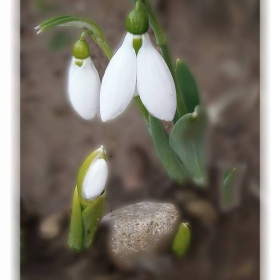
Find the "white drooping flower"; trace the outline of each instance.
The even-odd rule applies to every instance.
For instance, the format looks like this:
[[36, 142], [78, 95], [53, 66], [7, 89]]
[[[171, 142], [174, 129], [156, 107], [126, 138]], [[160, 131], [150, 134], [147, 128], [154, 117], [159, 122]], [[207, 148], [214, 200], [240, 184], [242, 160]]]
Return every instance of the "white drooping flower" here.
[[108, 175], [108, 169], [106, 159], [105, 151], [102, 145], [101, 147], [94, 152], [90, 157], [92, 157], [90, 162], [89, 163], [86, 159], [86, 164], [84, 168], [87, 168], [86, 175], [85, 173], [83, 179], [82, 184], [82, 197], [89, 200], [93, 200], [99, 196], [104, 191]]
[[74, 45], [73, 56], [70, 65], [68, 75], [68, 96], [71, 103], [73, 107], [80, 116], [85, 119], [88, 120], [93, 118], [97, 112], [99, 108], [100, 92], [100, 80], [99, 75], [90, 57], [89, 49], [87, 44], [85, 40], [80, 40]]
[[[167, 65], [162, 57], [152, 44], [148, 33], [141, 35], [134, 35], [128, 32], [122, 44], [111, 60], [105, 72], [102, 82], [100, 94], [100, 110], [101, 118], [104, 122], [114, 118], [123, 112], [137, 91], [138, 92], [142, 102], [148, 110], [150, 114], [162, 120], [171, 121], [174, 117], [176, 109], [176, 91], [173, 78]], [[133, 39], [142, 38], [142, 45], [137, 55], [133, 46]]]

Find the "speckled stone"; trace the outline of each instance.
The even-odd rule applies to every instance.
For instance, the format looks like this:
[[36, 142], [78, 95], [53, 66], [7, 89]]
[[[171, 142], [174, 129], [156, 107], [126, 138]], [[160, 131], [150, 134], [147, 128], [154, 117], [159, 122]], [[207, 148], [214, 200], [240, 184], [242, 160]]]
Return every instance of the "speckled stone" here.
[[128, 265], [135, 257], [144, 253], [153, 253], [161, 251], [169, 247], [171, 242], [178, 227], [179, 217], [177, 210], [172, 204], [151, 202], [140, 202], [142, 203], [133, 204], [114, 211], [104, 217], [101, 223], [107, 223], [111, 228], [109, 239], [109, 247], [113, 258], [123, 265]]

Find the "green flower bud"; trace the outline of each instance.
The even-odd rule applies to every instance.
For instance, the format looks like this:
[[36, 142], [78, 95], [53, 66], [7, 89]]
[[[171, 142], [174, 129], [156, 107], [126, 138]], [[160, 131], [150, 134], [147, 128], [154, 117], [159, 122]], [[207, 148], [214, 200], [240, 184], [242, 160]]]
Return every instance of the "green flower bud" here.
[[88, 58], [90, 55], [90, 51], [88, 43], [84, 40], [83, 39], [79, 39], [74, 45], [73, 50], [73, 55], [75, 58], [83, 60], [84, 59]]
[[106, 192], [105, 187], [108, 173], [106, 159], [106, 153], [102, 145], [90, 155], [87, 158], [80, 169], [73, 197], [72, 209], [68, 242], [70, 248], [76, 251], [87, 249], [91, 246], [95, 238], [96, 232], [102, 216], [104, 208]]
[[186, 253], [189, 247], [191, 236], [190, 228], [188, 223], [181, 223], [179, 227], [178, 231], [174, 239], [172, 249], [173, 253], [179, 257], [183, 257]]
[[149, 27], [149, 23], [147, 15], [142, 11], [137, 9], [130, 12], [130, 13], [127, 18], [126, 23], [126, 28], [129, 33], [136, 35], [141, 35], [147, 32]]
[[[103, 146], [97, 149], [88, 156], [82, 165], [79, 171], [77, 181], [77, 188], [80, 199], [82, 206], [87, 206], [91, 199], [89, 193], [98, 193], [104, 189], [107, 177], [106, 153]], [[97, 170], [99, 174], [96, 174]], [[102, 164], [102, 166], [99, 165]]]

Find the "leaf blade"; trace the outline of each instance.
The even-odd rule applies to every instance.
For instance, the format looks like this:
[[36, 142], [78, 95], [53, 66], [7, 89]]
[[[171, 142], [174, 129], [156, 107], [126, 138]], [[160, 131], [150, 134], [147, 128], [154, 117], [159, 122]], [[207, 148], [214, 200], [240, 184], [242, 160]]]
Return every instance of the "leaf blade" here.
[[47, 20], [36, 26], [35, 29], [38, 29], [37, 34], [39, 34], [50, 29], [54, 27], [61, 26], [71, 26], [81, 28], [85, 28], [91, 31], [96, 36], [98, 40], [102, 41], [104, 40], [103, 35], [99, 27], [93, 22], [89, 20], [85, 19], [77, 18], [69, 15], [66, 15], [62, 16], [57, 16]]
[[74, 250], [81, 251], [83, 247], [83, 228], [82, 213], [78, 195], [77, 187], [76, 185], [74, 192], [72, 207], [71, 217], [69, 234], [68, 239], [68, 244], [70, 248]]
[[161, 122], [156, 118], [150, 115], [149, 119], [149, 123], [150, 131], [156, 150], [161, 161], [167, 172], [170, 177], [176, 180], [180, 183], [184, 181], [187, 177], [187, 173], [182, 163], [175, 153], [171, 148], [169, 144], [169, 137]]
[[200, 103], [200, 98], [198, 89], [197, 84], [193, 75], [189, 68], [183, 60], [177, 59], [176, 64], [176, 76], [182, 93], [186, 108], [187, 108], [187, 112], [190, 113], [194, 112], [195, 107], [199, 105]]
[[207, 122], [206, 121], [206, 116], [203, 110], [198, 106], [193, 114], [187, 114], [181, 118], [177, 122], [174, 126], [171, 132], [170, 137], [170, 145], [171, 147], [183, 163], [187, 170], [190, 177], [197, 183], [203, 185], [206, 179], [206, 172], [205, 149], [205, 135]]
[[84, 230], [84, 241], [83, 243], [85, 248], [89, 248], [91, 246], [96, 234], [97, 228], [101, 220], [101, 217], [103, 213], [105, 201], [105, 198], [106, 192], [104, 192], [89, 205], [84, 209], [82, 213]]
[[60, 15], [62, 16], [57, 16], [50, 19], [46, 20], [35, 27], [35, 29], [39, 29], [46, 25], [47, 25], [52, 22], [56, 20], [59, 20], [65, 18], [72, 17], [69, 15]]

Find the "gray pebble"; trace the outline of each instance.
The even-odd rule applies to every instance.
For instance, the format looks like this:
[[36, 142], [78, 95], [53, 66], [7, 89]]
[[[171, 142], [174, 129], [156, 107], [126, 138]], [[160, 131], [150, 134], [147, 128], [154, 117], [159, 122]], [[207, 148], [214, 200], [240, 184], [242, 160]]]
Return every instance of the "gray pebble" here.
[[123, 207], [110, 213], [103, 218], [102, 223], [108, 224], [111, 228], [109, 240], [109, 248], [112, 256], [121, 266], [128, 266], [132, 264], [136, 258], [144, 254], [152, 254], [163, 251], [169, 247], [173, 239], [175, 233], [178, 227], [179, 217], [177, 210], [172, 204], [151, 202], [142, 202]]

